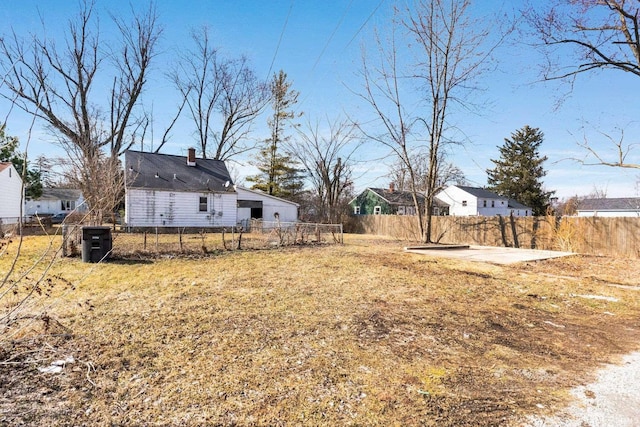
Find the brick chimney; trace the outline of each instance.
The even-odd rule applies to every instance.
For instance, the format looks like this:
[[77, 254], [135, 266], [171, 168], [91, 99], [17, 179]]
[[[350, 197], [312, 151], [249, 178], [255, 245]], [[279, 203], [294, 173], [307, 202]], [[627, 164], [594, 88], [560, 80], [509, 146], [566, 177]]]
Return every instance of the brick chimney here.
[[188, 148], [187, 165], [190, 166], [195, 167], [196, 165], [196, 161], [195, 148]]
[[392, 193], [395, 191], [395, 186], [394, 182], [391, 182], [389, 185], [389, 192]]

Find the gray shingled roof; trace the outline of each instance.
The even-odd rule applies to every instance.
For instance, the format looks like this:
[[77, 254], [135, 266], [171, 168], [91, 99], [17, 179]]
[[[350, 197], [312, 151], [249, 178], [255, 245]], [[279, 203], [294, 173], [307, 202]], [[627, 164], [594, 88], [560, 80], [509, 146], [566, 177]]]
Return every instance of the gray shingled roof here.
[[[487, 199], [506, 199], [506, 198], [488, 190], [482, 188], [456, 185], [457, 187], [474, 196], [478, 198]], [[508, 207], [515, 209], [530, 209], [532, 208], [520, 203], [513, 199], [508, 199]]]
[[510, 208], [519, 209], [523, 209], [523, 210], [527, 209], [531, 209], [531, 208], [527, 206], [520, 203], [513, 199], [508, 199], [508, 207]]
[[[384, 199], [392, 205], [413, 205], [413, 200], [411, 191], [396, 191], [398, 190], [390, 191], [389, 189], [373, 188], [368, 189], [372, 191]], [[433, 203], [434, 206], [445, 207], [449, 205], [439, 200], [434, 198]], [[419, 204], [425, 204], [425, 196], [419, 192], [417, 196]]]
[[593, 198], [589, 199], [584, 199], [578, 202], [578, 211], [636, 211], [640, 210], [640, 198]]
[[196, 159], [196, 166], [187, 166], [187, 156], [182, 156], [141, 152], [129, 150], [125, 152], [125, 162], [126, 184], [127, 188], [138, 188], [185, 192], [233, 192], [233, 184], [225, 163], [219, 160], [207, 159]]
[[457, 185], [455, 186], [474, 196], [478, 198], [487, 199], [504, 199], [506, 198], [483, 188], [466, 186]]
[[78, 200], [82, 195], [82, 191], [77, 189], [55, 188], [43, 188], [41, 197], [37, 200]]

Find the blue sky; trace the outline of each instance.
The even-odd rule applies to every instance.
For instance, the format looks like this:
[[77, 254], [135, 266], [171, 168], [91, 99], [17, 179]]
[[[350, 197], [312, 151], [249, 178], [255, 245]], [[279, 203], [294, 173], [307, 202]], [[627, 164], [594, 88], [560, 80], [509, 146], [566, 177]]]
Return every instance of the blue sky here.
[[[144, 97], [145, 105], [154, 112], [154, 135], [159, 139], [176, 108], [177, 96], [163, 74], [176, 51], [189, 44], [189, 30], [205, 25], [210, 27], [215, 45], [230, 56], [247, 55], [256, 71], [266, 79], [280, 68], [284, 70], [300, 95], [299, 110], [313, 120], [349, 116], [362, 121], [371, 114], [358, 100], [351, 91], [362, 87], [357, 75], [362, 47], [371, 48], [372, 28], [386, 26], [391, 15], [392, 0], [344, 0], [334, 1], [290, 0], [249, 1], [233, 0], [193, 0], [186, 2], [159, 0], [157, 6], [161, 23], [164, 28], [161, 50], [153, 69]], [[637, 139], [640, 131], [636, 118], [640, 116], [635, 89], [640, 81], [615, 71], [580, 77], [569, 97], [557, 109], [558, 97], [569, 89], [557, 83], [537, 83], [539, 57], [527, 45], [514, 42], [505, 45], [497, 52], [498, 68], [479, 83], [487, 89], [476, 98], [485, 105], [477, 112], [456, 113], [452, 119], [469, 140], [452, 154], [449, 160], [463, 169], [472, 185], [486, 185], [486, 169], [492, 167], [490, 159], [498, 156], [497, 146], [514, 131], [526, 125], [540, 128], [546, 137], [540, 152], [547, 156], [545, 186], [562, 198], [576, 194], [585, 195], [596, 189], [603, 190], [611, 197], [635, 196], [638, 171], [582, 165], [567, 159], [584, 156], [585, 152], [575, 144], [586, 136], [603, 151], [610, 147], [597, 131], [615, 134], [614, 128], [624, 127], [627, 140]], [[19, 2], [3, 2], [0, 6], [0, 34], [6, 34], [13, 29], [22, 36], [41, 29], [38, 13], [44, 16], [49, 34], [58, 33], [66, 21], [78, 9], [75, 1], [44, 2], [33, 0], [23, 0]], [[387, 167], [391, 162], [383, 148], [366, 143], [358, 156], [362, 161], [357, 166], [357, 191], [369, 186], [388, 186]], [[194, 143], [187, 119], [180, 122], [164, 152], [168, 154], [182, 154]], [[29, 157], [57, 152], [40, 124], [36, 124], [29, 143]], [[8, 119], [8, 133], [28, 141], [29, 120], [14, 109]], [[129, 1], [97, 1], [103, 29], [108, 27], [109, 11], [128, 11]], [[506, 7], [516, 9], [519, 2], [482, 1], [483, 13], [496, 13]], [[253, 135], [259, 139], [267, 136], [264, 116]], [[640, 164], [640, 148], [630, 160]], [[240, 174], [253, 172], [246, 166], [238, 166]], [[0, 112], [4, 118], [9, 107], [2, 102]]]

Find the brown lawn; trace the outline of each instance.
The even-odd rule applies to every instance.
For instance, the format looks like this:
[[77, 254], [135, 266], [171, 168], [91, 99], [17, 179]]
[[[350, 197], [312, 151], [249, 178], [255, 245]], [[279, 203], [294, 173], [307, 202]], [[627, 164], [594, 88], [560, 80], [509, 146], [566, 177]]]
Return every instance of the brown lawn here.
[[[0, 334], [0, 425], [171, 425], [409, 425], [476, 426], [516, 425], [522, 415], [552, 411], [567, 403], [567, 390], [588, 378], [601, 363], [615, 361], [617, 356], [640, 348], [640, 265], [637, 261], [577, 256], [547, 261], [504, 266], [448, 260], [401, 252], [405, 243], [366, 236], [346, 236], [346, 244], [253, 251], [218, 251], [201, 256], [169, 257], [121, 256], [106, 264], [84, 264], [79, 258], [45, 258], [34, 271], [26, 271], [46, 245], [43, 237], [26, 237], [17, 271], [35, 281], [47, 259], [54, 259], [47, 274], [52, 280], [19, 312], [22, 318]], [[59, 374], [42, 373], [37, 369], [70, 356], [74, 358]], [[0, 258], [0, 273], [6, 274], [18, 243], [13, 241]], [[6, 295], [0, 300], [0, 315], [28, 289], [22, 286], [16, 296]], [[46, 322], [37, 316], [46, 308]]]

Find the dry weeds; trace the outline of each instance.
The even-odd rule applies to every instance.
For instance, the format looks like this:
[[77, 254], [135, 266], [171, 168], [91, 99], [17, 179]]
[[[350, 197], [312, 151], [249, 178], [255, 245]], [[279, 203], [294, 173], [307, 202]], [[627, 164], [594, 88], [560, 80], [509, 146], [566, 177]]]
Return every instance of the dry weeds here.
[[[640, 347], [640, 294], [636, 288], [640, 267], [632, 261], [580, 256], [534, 263], [502, 266], [432, 258], [401, 252], [402, 243], [361, 236], [348, 236], [345, 245], [222, 253], [190, 258], [120, 260], [100, 265], [84, 264], [78, 259], [61, 259], [51, 272], [76, 284], [74, 292], [61, 291], [49, 299], [51, 321], [46, 333], [40, 321], [8, 339], [0, 339], [0, 424], [15, 425], [409, 425], [472, 426], [516, 425], [521, 415], [548, 411], [566, 403], [568, 389], [588, 377], [599, 364]], [[70, 355], [75, 359], [58, 374], [42, 374], [37, 369]], [[26, 245], [36, 255], [39, 238], [29, 238]], [[10, 251], [0, 259], [0, 272], [6, 265]], [[607, 296], [609, 300], [584, 298], [579, 295]]]

